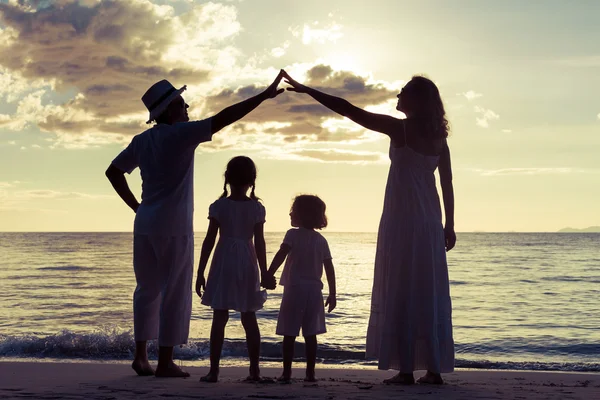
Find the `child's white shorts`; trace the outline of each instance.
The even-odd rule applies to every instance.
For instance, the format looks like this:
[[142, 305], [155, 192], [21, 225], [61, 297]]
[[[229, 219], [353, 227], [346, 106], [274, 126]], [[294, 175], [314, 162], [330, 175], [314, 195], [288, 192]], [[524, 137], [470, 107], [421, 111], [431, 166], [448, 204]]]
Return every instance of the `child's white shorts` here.
[[276, 334], [286, 336], [298, 336], [301, 328], [303, 336], [309, 336], [326, 333], [324, 304], [322, 292], [319, 287], [313, 287], [306, 285], [296, 285], [294, 286], [285, 286], [281, 304], [277, 323]]

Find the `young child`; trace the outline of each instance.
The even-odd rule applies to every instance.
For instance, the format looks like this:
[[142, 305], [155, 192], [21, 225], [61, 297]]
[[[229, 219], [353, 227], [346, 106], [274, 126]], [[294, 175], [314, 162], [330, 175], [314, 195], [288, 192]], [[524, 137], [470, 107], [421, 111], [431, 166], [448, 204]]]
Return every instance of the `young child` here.
[[[250, 158], [238, 155], [228, 162], [225, 174], [224, 191], [220, 198], [209, 206], [209, 225], [207, 234], [202, 246], [196, 284], [196, 292], [202, 299], [201, 303], [213, 308], [213, 317], [210, 339], [210, 372], [200, 380], [215, 383], [218, 379], [220, 358], [224, 340], [224, 332], [229, 316], [229, 310], [239, 311], [246, 336], [250, 364], [248, 380], [260, 381], [259, 363], [260, 343], [260, 333], [256, 318], [255, 312], [263, 307], [266, 297], [266, 292], [260, 289], [259, 266], [261, 276], [266, 276], [266, 254], [263, 230], [265, 219], [265, 209], [255, 194], [256, 166]], [[214, 245], [217, 232], [220, 234], [209, 272], [207, 282], [205, 282], [204, 273], [209, 257]], [[227, 184], [232, 192], [228, 195]], [[251, 188], [250, 197], [246, 194]]]
[[317, 347], [317, 335], [326, 332], [322, 290], [323, 286], [321, 279], [324, 266], [329, 288], [329, 295], [325, 303], [330, 313], [336, 306], [336, 292], [335, 273], [329, 248], [326, 239], [314, 229], [321, 229], [327, 226], [326, 205], [319, 197], [311, 195], [300, 195], [295, 198], [290, 214], [291, 225], [298, 229], [290, 229], [286, 234], [279, 250], [273, 259], [268, 272], [270, 278], [265, 280], [271, 282], [276, 271], [288, 257], [279, 283], [285, 287], [277, 323], [276, 334], [284, 336], [283, 345], [283, 373], [279, 380], [283, 382], [290, 382], [295, 340], [301, 329], [305, 340], [307, 367], [305, 381], [315, 382], [315, 367]]

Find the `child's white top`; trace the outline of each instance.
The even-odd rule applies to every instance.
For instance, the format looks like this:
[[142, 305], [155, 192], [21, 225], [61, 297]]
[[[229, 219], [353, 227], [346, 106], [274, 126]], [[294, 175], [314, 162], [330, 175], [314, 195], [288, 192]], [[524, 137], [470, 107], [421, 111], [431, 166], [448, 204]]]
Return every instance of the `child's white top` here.
[[209, 209], [209, 217], [219, 222], [219, 240], [212, 261], [206, 285], [206, 289], [202, 299], [202, 304], [210, 306], [214, 309], [225, 310], [234, 310], [242, 312], [255, 311], [261, 309], [266, 299], [266, 291], [260, 289], [260, 277], [255, 249], [253, 242], [254, 228], [257, 224], [265, 222], [265, 207], [257, 201], [252, 200], [244, 201], [235, 201], [228, 198], [222, 198], [212, 203]]
[[321, 279], [323, 271], [323, 263], [325, 260], [332, 259], [327, 241], [320, 233], [310, 229], [302, 228], [288, 230], [282, 242], [291, 248], [288, 254], [280, 280], [280, 285], [284, 286], [309, 285], [323, 287]]

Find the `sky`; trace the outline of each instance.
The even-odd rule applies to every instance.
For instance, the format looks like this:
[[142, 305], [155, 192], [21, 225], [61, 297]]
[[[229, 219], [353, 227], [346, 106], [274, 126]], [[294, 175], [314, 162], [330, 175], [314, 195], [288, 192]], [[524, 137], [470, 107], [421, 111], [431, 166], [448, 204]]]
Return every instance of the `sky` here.
[[[444, 1], [255, 0], [205, 1], [181, 0], [68, 0], [46, 1], [1, 0], [0, 5], [0, 231], [131, 231], [134, 215], [114, 192], [103, 172], [135, 135], [149, 128], [141, 96], [156, 80], [167, 79], [177, 87], [188, 85], [184, 93], [192, 119], [203, 119], [264, 89], [283, 67], [297, 80], [346, 99], [368, 110], [403, 117], [395, 108], [397, 91], [415, 74], [428, 75], [440, 89], [451, 126], [450, 146], [454, 177], [457, 232], [551, 231], [600, 225], [600, 45], [600, 1]], [[378, 230], [389, 163], [387, 136], [366, 130], [320, 106], [305, 95], [285, 91], [197, 148], [195, 168], [195, 231], [206, 230], [208, 206], [221, 194], [226, 161], [240, 153], [251, 157], [259, 168], [256, 191], [267, 209], [266, 231], [283, 231], [289, 228], [289, 208], [295, 194], [316, 193], [327, 203], [328, 231], [370, 232]], [[138, 169], [127, 177], [133, 192], [140, 198], [141, 182]]]

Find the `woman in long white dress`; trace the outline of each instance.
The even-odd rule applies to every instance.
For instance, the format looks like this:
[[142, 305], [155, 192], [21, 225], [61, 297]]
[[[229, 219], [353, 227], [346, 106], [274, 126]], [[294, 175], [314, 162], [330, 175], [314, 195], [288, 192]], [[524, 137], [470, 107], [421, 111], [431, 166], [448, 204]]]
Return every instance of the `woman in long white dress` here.
[[[421, 76], [413, 77], [398, 95], [397, 110], [403, 112], [407, 118], [400, 119], [387, 115], [370, 113], [353, 105], [344, 99], [326, 94], [297, 82], [284, 72], [284, 77], [291, 86], [288, 90], [308, 94], [323, 105], [368, 129], [386, 134], [391, 139], [389, 153], [391, 164], [386, 187], [384, 205], [378, 235], [370, 316], [367, 334], [366, 354], [368, 358], [378, 358], [378, 369], [393, 369], [399, 372], [385, 383], [414, 384], [413, 371], [426, 370], [426, 374], [419, 379], [419, 383], [443, 384], [441, 373], [453, 372], [454, 366], [454, 346], [452, 330], [451, 307], [447, 261], [445, 253], [454, 247], [456, 240], [454, 229], [454, 199], [450, 155], [447, 142], [448, 124], [439, 91], [433, 81]], [[440, 202], [436, 187], [434, 173], [437, 168], [439, 173], [444, 202], [445, 222], [443, 227]]]

